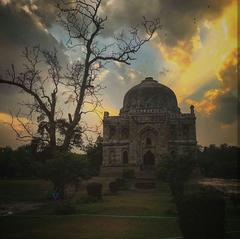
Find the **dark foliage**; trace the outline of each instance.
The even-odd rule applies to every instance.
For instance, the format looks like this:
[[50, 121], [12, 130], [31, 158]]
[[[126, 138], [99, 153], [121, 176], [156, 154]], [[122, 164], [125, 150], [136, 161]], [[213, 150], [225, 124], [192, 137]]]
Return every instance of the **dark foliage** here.
[[79, 184], [79, 181], [83, 178], [87, 178], [88, 176], [87, 164], [86, 160], [81, 159], [80, 160], [79, 155], [68, 152], [56, 152], [51, 159], [47, 160], [42, 166], [39, 170], [41, 176], [46, 179], [52, 182], [54, 186], [54, 191], [58, 193], [60, 198], [64, 198], [65, 188], [66, 186], [71, 184], [74, 185]]
[[198, 150], [197, 156], [198, 164], [200, 168], [201, 172], [205, 177], [222, 178], [239, 178], [240, 154], [240, 147], [230, 146], [224, 144], [219, 147], [215, 146], [216, 145], [211, 145], [208, 147], [203, 148], [200, 150]]
[[135, 171], [132, 169], [124, 169], [122, 173], [122, 178], [128, 180], [128, 179], [132, 179], [135, 178]]
[[37, 167], [40, 162], [38, 158], [37, 159], [33, 153], [32, 152], [31, 147], [30, 145], [26, 145], [18, 148], [19, 149], [14, 150], [9, 147], [1, 148], [0, 151], [0, 176], [2, 179], [7, 178], [9, 179], [14, 178], [33, 178], [37, 176]]
[[123, 178], [116, 178], [115, 181], [119, 190], [126, 190], [127, 189], [127, 185], [125, 184], [127, 184], [125, 179]]
[[152, 181], [148, 182], [139, 182], [135, 183], [135, 187], [139, 189], [152, 189], [156, 187], [156, 183], [154, 182], [150, 182]]
[[159, 179], [163, 181], [168, 183], [172, 193], [174, 197], [180, 196], [184, 191], [184, 185], [191, 177], [194, 168], [195, 168], [196, 164], [196, 160], [189, 156], [181, 156], [175, 157], [167, 156], [159, 162], [157, 170], [157, 175]]
[[117, 193], [119, 189], [118, 184], [116, 181], [113, 181], [109, 183], [109, 189], [111, 193]]
[[102, 141], [99, 137], [95, 144], [89, 144], [86, 149], [87, 154], [87, 158], [89, 167], [89, 171], [91, 175], [92, 176], [96, 176], [99, 174], [101, 165], [102, 165]]
[[189, 193], [180, 198], [176, 202], [179, 220], [179, 225], [185, 239], [193, 239], [191, 238], [200, 239], [223, 239], [225, 232], [225, 203], [224, 199], [220, 193], [213, 189], [201, 189], [201, 190], [194, 192]]
[[55, 205], [54, 206], [54, 213], [58, 215], [66, 215], [75, 214], [76, 212], [76, 208], [73, 204], [68, 201], [61, 201], [63, 202], [59, 202]]
[[92, 198], [101, 199], [102, 197], [102, 185], [101, 183], [93, 182], [91, 184], [90, 182], [87, 186], [87, 190], [88, 196]]

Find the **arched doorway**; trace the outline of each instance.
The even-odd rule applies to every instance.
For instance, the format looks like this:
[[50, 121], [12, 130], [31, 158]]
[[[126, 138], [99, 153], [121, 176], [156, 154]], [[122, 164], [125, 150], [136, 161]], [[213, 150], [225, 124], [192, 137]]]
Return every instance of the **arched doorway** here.
[[149, 151], [146, 152], [143, 157], [143, 163], [145, 167], [151, 167], [155, 165], [155, 157], [153, 153], [149, 150]]
[[128, 152], [126, 151], [124, 151], [122, 157], [122, 163], [124, 164], [128, 164]]

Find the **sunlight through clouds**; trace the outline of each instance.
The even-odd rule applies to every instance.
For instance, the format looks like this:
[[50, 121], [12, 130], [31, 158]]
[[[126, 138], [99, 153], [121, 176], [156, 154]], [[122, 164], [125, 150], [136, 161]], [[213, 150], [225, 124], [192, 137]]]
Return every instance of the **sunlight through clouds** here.
[[[180, 100], [180, 103], [187, 97], [195, 92], [201, 87], [217, 75], [222, 66], [224, 60], [237, 46], [236, 26], [237, 18], [237, 9], [236, 2], [235, 2], [226, 9], [224, 15], [217, 20], [213, 22], [207, 24], [210, 28], [207, 34], [205, 41], [202, 46], [195, 53], [194, 51], [191, 57], [187, 51], [183, 50], [185, 44], [179, 45], [175, 50], [174, 48], [169, 52], [165, 48], [160, 47], [160, 52], [168, 52], [162, 55], [166, 57], [166, 61], [170, 60], [174, 62], [178, 68], [182, 69], [184, 66], [184, 70], [182, 70], [172, 86], [174, 90], [177, 94]], [[171, 55], [171, 51], [173, 51], [173, 55]]]

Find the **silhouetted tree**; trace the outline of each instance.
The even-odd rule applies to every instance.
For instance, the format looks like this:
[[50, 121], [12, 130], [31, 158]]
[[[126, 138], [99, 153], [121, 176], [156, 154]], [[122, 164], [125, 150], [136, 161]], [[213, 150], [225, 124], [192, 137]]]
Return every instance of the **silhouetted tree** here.
[[66, 186], [71, 185], [77, 185], [80, 183], [81, 179], [86, 178], [88, 177], [89, 173], [87, 169], [86, 160], [81, 159], [81, 156], [68, 152], [61, 153], [57, 152], [52, 155], [52, 158], [47, 161], [43, 164], [41, 168], [39, 168], [40, 174], [43, 178], [48, 180], [53, 183], [55, 193], [58, 193], [59, 197], [60, 198], [64, 198]]
[[87, 154], [87, 158], [90, 174], [93, 176], [95, 176], [99, 174], [101, 165], [102, 165], [102, 137], [101, 139], [100, 135], [95, 143], [96, 144], [91, 144], [87, 145], [86, 150]]
[[230, 146], [226, 144], [223, 144], [219, 146], [219, 147], [215, 145], [211, 145], [208, 147], [204, 147], [204, 149], [200, 151], [199, 149], [197, 153], [197, 158], [198, 164], [203, 175], [207, 177], [226, 178], [238, 178], [240, 173], [239, 168], [240, 163], [239, 159], [240, 153], [240, 148], [235, 146]]
[[[11, 125], [20, 139], [28, 141], [33, 139], [38, 143], [40, 148], [49, 148], [53, 150], [57, 149], [66, 151], [75, 146], [82, 147], [83, 143], [83, 137], [89, 129], [86, 123], [83, 122], [83, 115], [96, 110], [102, 104], [98, 97], [99, 92], [103, 87], [95, 82], [99, 73], [106, 64], [110, 62], [117, 62], [129, 64], [134, 60], [134, 56], [139, 49], [147, 42], [151, 39], [154, 33], [160, 26], [159, 20], [148, 21], [144, 17], [142, 25], [143, 33], [136, 27], [131, 28], [128, 34], [120, 34], [114, 37], [115, 40], [109, 44], [105, 44], [101, 37], [104, 28], [107, 21], [107, 17], [103, 17], [100, 13], [101, 0], [85, 0], [65, 1], [61, 0], [58, 5], [59, 15], [59, 21], [68, 33], [69, 36], [68, 47], [78, 47], [80, 59], [67, 66], [66, 70], [60, 63], [55, 50], [51, 51], [43, 50], [38, 46], [31, 48], [27, 46], [23, 52], [24, 61], [24, 70], [20, 72], [16, 72], [16, 68], [13, 64], [8, 71], [6, 76], [0, 76], [0, 84], [5, 84], [17, 87], [26, 94], [32, 97], [33, 102], [25, 104], [29, 109], [28, 122], [25, 122], [21, 117], [21, 111], [16, 116], [17, 122], [22, 128], [21, 132], [14, 127], [14, 121]], [[63, 87], [65, 93], [68, 93], [65, 103], [72, 102], [74, 107], [73, 111], [62, 105], [63, 91]], [[43, 66], [46, 70], [45, 74], [42, 72]]]
[[166, 157], [160, 160], [157, 168], [157, 172], [158, 178], [162, 180], [163, 181], [168, 183], [174, 197], [178, 197], [180, 195], [184, 192], [184, 184], [188, 181], [190, 180], [194, 167], [195, 169], [196, 163], [195, 159], [190, 156], [177, 156], [173, 157], [169, 155], [166, 155]]

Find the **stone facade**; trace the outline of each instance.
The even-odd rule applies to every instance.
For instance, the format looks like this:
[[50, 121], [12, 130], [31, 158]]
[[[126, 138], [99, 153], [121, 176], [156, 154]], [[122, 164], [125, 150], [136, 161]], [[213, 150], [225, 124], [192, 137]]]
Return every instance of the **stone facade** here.
[[142, 169], [150, 167], [154, 167], [164, 154], [187, 154], [195, 152], [197, 143], [196, 138], [195, 115], [193, 106], [190, 107], [190, 113], [182, 113], [178, 107], [176, 97], [173, 91], [167, 87], [148, 77], [139, 84], [134, 87], [127, 92], [124, 98], [123, 107], [120, 111], [119, 116], [110, 116], [108, 112], [104, 112], [103, 127], [103, 165], [102, 169], [111, 168], [112, 171], [116, 171], [126, 166], [138, 169]]

